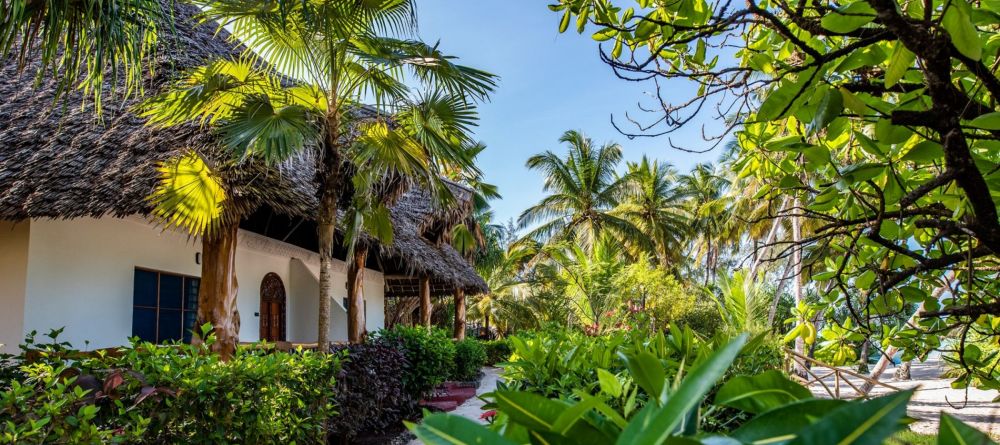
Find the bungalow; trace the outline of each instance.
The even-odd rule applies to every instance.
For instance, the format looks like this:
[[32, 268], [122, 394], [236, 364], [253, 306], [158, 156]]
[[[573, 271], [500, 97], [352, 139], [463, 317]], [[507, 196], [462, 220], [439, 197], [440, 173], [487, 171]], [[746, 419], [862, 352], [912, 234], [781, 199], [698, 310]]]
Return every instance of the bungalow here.
[[[149, 341], [188, 340], [195, 322], [202, 257], [202, 242], [186, 233], [154, 223], [150, 198], [159, 179], [158, 165], [193, 149], [212, 160], [216, 145], [210, 132], [196, 126], [152, 130], [130, 110], [138, 99], [105, 98], [103, 117], [97, 121], [83, 93], [69, 93], [63, 102], [52, 102], [57, 85], [49, 81], [36, 88], [30, 74], [19, 74], [16, 60], [6, 59], [0, 69], [0, 244], [0, 344], [9, 345], [0, 352], [13, 352], [28, 331], [66, 328], [61, 338], [79, 347], [98, 348], [124, 344], [132, 335]], [[316, 208], [315, 159], [305, 152], [277, 167], [248, 163], [224, 168], [229, 210], [239, 215], [235, 264], [240, 341], [313, 342], [317, 339], [319, 252], [313, 216]], [[409, 190], [390, 208], [395, 237], [389, 246], [365, 238], [363, 242], [370, 251], [362, 273], [364, 324], [368, 331], [383, 327], [385, 298], [420, 296], [429, 315], [430, 296], [456, 295], [463, 306], [462, 295], [486, 292], [486, 284], [463, 257], [446, 242], [446, 231], [469, 215], [470, 191], [454, 184], [459, 204], [443, 210], [433, 207], [428, 194], [418, 188]], [[179, 5], [174, 30], [164, 39], [146, 92], [158, 92], [177, 71], [239, 53], [209, 26], [197, 26], [191, 6]], [[346, 251], [335, 243], [335, 297], [331, 312], [330, 339], [347, 340], [347, 286], [350, 267], [345, 261]]]

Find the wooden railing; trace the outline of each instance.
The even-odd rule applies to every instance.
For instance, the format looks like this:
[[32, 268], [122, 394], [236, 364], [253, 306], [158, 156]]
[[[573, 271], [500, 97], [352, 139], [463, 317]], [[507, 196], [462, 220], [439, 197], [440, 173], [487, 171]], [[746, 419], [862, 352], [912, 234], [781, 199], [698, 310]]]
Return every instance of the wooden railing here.
[[[900, 391], [900, 388], [878, 381], [867, 376], [847, 369], [840, 368], [800, 354], [790, 349], [785, 349], [786, 356], [790, 363], [789, 375], [799, 378], [806, 387], [817, 383], [822, 386], [829, 396], [835, 399], [850, 398], [868, 398], [871, 392], [865, 388], [873, 388], [879, 386], [895, 391]], [[841, 391], [844, 384], [854, 390], [855, 397], [845, 397], [846, 393]], [[849, 379], [852, 377], [868, 384], [857, 385]], [[804, 371], [808, 377], [803, 377], [796, 374], [796, 369]], [[834, 380], [832, 387], [824, 381], [832, 376]]]

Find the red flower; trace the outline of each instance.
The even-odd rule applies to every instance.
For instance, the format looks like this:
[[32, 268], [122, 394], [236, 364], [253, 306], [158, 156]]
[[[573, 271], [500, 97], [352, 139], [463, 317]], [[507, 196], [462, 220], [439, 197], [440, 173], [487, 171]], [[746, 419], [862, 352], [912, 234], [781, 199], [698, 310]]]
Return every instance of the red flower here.
[[480, 417], [481, 420], [489, 420], [496, 416], [497, 414], [496, 410], [491, 410], [484, 412]]

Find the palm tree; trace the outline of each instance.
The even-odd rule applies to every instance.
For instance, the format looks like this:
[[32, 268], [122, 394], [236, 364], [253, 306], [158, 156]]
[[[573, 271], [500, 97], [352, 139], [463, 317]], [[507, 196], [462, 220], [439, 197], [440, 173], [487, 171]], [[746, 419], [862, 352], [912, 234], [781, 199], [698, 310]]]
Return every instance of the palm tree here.
[[636, 228], [650, 238], [652, 246], [651, 254], [663, 268], [669, 268], [679, 260], [682, 244], [686, 239], [690, 222], [683, 191], [676, 187], [678, 172], [670, 165], [652, 161], [644, 156], [639, 163], [628, 163], [628, 171], [625, 177], [622, 201], [615, 210], [616, 214], [631, 222]]
[[[474, 171], [467, 147], [473, 144], [469, 134], [477, 119], [474, 102], [486, 98], [496, 85], [494, 75], [454, 63], [454, 58], [441, 53], [438, 48], [409, 38], [415, 26], [414, 0], [390, 0], [374, 2], [334, 2], [322, 0], [275, 2], [268, 0], [196, 0], [205, 20], [217, 22], [248, 48], [240, 60], [221, 60], [191, 72], [170, 92], [150, 101], [146, 114], [154, 124], [171, 125], [194, 121], [215, 124], [223, 142], [241, 157], [280, 161], [312, 145], [317, 149], [318, 208], [316, 218], [321, 261], [319, 303], [318, 342], [320, 349], [327, 348], [332, 291], [332, 247], [340, 203], [352, 201], [357, 194], [377, 194], [377, 178], [400, 176], [429, 188], [442, 204], [452, 198], [438, 175], [450, 166]], [[355, 214], [355, 218], [378, 218], [384, 222], [376, 224], [355, 221], [357, 227], [385, 226], [388, 215], [383, 202], [373, 198], [371, 211]], [[420, 87], [412, 88], [405, 80], [413, 78]], [[361, 333], [351, 333], [354, 342]]]
[[540, 201], [520, 214], [519, 225], [524, 228], [538, 224], [524, 236], [544, 243], [566, 240], [580, 243], [585, 249], [590, 250], [602, 234], [606, 233], [618, 240], [630, 239], [647, 246], [649, 239], [627, 220], [615, 214], [612, 210], [617, 206], [622, 184], [618, 179], [615, 170], [622, 158], [622, 148], [615, 142], [596, 147], [592, 140], [580, 132], [572, 130], [564, 133], [559, 141], [570, 145], [565, 158], [551, 151], [533, 156], [525, 163], [529, 169], [541, 171], [545, 177], [543, 190], [549, 194]]
[[712, 166], [708, 164], [698, 164], [687, 174], [681, 176], [678, 182], [683, 194], [688, 198], [688, 208], [691, 215], [690, 226], [691, 233], [695, 234], [695, 238], [691, 240], [697, 259], [704, 262], [704, 285], [714, 282], [721, 253], [721, 247], [725, 226], [730, 219], [727, 211], [728, 203], [722, 199], [729, 183], [725, 177], [717, 174]]
[[[165, 6], [173, 3], [160, 0], [84, 0], [67, 2], [15, 0], [0, 2], [0, 53], [6, 56], [12, 54], [21, 62], [20, 69], [34, 68], [37, 80], [52, 75], [58, 80], [57, 97], [78, 87], [91, 94], [96, 112], [101, 112], [101, 99], [105, 91], [132, 93], [140, 91], [148, 63], [153, 56], [160, 31], [171, 29], [172, 10]], [[40, 60], [38, 64], [24, 63], [34, 59]]]

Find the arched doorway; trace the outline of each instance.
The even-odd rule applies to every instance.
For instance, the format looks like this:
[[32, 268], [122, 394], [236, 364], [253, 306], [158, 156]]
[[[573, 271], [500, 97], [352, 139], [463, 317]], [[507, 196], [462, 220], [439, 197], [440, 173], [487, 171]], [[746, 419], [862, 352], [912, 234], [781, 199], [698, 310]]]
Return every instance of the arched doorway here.
[[286, 341], [286, 295], [284, 286], [280, 277], [273, 272], [265, 275], [262, 281], [260, 291], [260, 339], [271, 342]]

